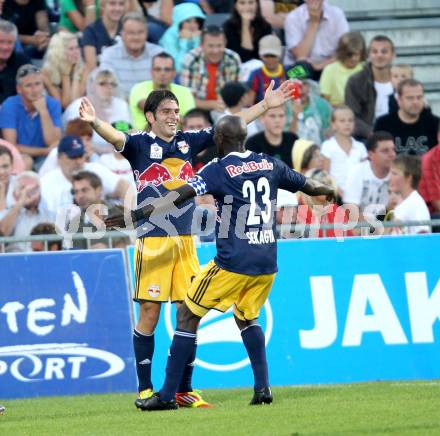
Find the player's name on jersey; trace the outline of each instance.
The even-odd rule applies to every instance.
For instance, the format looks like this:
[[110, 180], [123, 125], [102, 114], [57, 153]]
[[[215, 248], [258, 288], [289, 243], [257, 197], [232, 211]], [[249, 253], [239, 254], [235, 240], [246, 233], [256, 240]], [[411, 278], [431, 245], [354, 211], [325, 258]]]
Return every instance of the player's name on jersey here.
[[246, 235], [248, 239], [248, 244], [260, 244], [275, 243], [275, 237], [272, 229], [267, 229], [263, 230], [258, 230], [246, 232]]
[[273, 163], [269, 162], [265, 159], [260, 162], [251, 161], [249, 162], [245, 162], [241, 165], [229, 165], [225, 167], [230, 177], [235, 177], [244, 173], [246, 173], [264, 170], [273, 170]]

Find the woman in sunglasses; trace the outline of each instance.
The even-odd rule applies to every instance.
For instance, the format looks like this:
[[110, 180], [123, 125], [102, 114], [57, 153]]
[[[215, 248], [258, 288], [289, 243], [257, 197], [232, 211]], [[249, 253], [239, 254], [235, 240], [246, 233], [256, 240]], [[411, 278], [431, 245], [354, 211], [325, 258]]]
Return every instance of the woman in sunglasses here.
[[[91, 101], [94, 106], [99, 118], [109, 123], [125, 122], [131, 124], [131, 118], [129, 108], [127, 102], [119, 97], [119, 84], [116, 76], [113, 71], [108, 69], [96, 68], [90, 74], [87, 80], [86, 93], [86, 97]], [[77, 98], [66, 109], [62, 117], [63, 128], [71, 120], [78, 117], [81, 98]], [[100, 154], [113, 151], [113, 147], [106, 142], [95, 131], [92, 140], [95, 151]]]

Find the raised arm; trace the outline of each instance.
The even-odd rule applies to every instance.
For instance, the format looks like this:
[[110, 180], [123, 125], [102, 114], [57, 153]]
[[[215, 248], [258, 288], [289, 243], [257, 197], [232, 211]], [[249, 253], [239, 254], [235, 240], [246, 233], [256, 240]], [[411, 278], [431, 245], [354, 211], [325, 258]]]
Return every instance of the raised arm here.
[[107, 228], [120, 228], [127, 227], [144, 219], [148, 219], [153, 213], [160, 213], [168, 211], [174, 206], [178, 206], [184, 202], [196, 196], [196, 192], [192, 186], [186, 184], [174, 190], [171, 190], [166, 196], [155, 199], [152, 203], [144, 205], [136, 210], [121, 212], [106, 218], [104, 222]]
[[292, 81], [288, 80], [284, 82], [275, 90], [273, 89], [275, 82], [272, 80], [267, 89], [263, 100], [249, 108], [244, 109], [234, 115], [242, 117], [241, 118], [248, 124], [256, 119], [263, 114], [269, 109], [280, 106], [288, 101], [292, 98], [292, 92], [294, 88], [294, 84]]
[[95, 110], [91, 102], [85, 97], [81, 101], [79, 112], [80, 119], [87, 122], [91, 124], [92, 128], [105, 140], [110, 143], [114, 146], [116, 150], [120, 151], [124, 147], [125, 141], [125, 134], [119, 131], [112, 126], [108, 123], [104, 121], [97, 118]]

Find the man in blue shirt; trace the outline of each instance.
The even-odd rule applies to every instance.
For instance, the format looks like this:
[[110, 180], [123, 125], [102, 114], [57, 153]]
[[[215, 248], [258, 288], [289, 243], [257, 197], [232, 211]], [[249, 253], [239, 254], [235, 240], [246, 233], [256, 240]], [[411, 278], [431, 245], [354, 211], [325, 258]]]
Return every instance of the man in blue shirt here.
[[[209, 310], [214, 309], [225, 312], [234, 304], [234, 316], [250, 359], [255, 380], [253, 397], [250, 405], [272, 403], [272, 393], [269, 385], [264, 333], [257, 322], [260, 310], [267, 298], [277, 271], [277, 245], [275, 235], [276, 222], [274, 218], [276, 207], [277, 192], [279, 188], [294, 192], [300, 190], [309, 195], [326, 195], [329, 199], [335, 197], [333, 188], [307, 178], [291, 169], [281, 161], [268, 155], [255, 153], [245, 149], [244, 143], [247, 132], [245, 123], [241, 118], [227, 115], [219, 120], [215, 128], [214, 139], [220, 159], [214, 159], [186, 184], [165, 196], [131, 213], [134, 222], [145, 219], [170, 207], [174, 207], [186, 202], [197, 195], [212, 194], [217, 202], [218, 214], [216, 225], [217, 255], [193, 280], [183, 304], [178, 309], [176, 330], [170, 350], [166, 372], [166, 380], [161, 390], [142, 404], [141, 410], [170, 410], [179, 407], [174, 398], [187, 360], [195, 346], [196, 334], [200, 320]], [[120, 216], [106, 219], [106, 226], [123, 225], [124, 218]]]
[[16, 77], [18, 95], [7, 98], [0, 109], [0, 127], [2, 131], [3, 138], [17, 147], [21, 153], [26, 154], [32, 158], [37, 167], [42, 164], [44, 159], [53, 147], [57, 145], [61, 137], [61, 105], [56, 99], [44, 95], [44, 86], [41, 71], [32, 64], [25, 64], [18, 69]]
[[[140, 303], [140, 318], [135, 328], [133, 339], [137, 366], [139, 397], [134, 404], [141, 409], [147, 400], [152, 394], [151, 365], [154, 349], [154, 331], [160, 315], [161, 303], [168, 301], [182, 303], [193, 279], [200, 272], [191, 230], [192, 218], [195, 206], [192, 197], [170, 212], [154, 218], [154, 225], [144, 221], [138, 229], [138, 238], [135, 249], [135, 261], [136, 283], [134, 299]], [[180, 120], [178, 100], [173, 93], [167, 90], [157, 90], [150, 93], [145, 103], [144, 114], [152, 130], [148, 133], [144, 131], [129, 135], [121, 133], [108, 124], [97, 118], [93, 107], [87, 99], [83, 99], [80, 108], [80, 117], [91, 124], [97, 133], [116, 147], [131, 164], [137, 184], [137, 204], [141, 206], [152, 199], [161, 197], [170, 190], [177, 188], [185, 184], [193, 175], [191, 163], [193, 157], [200, 152], [213, 144], [213, 128], [187, 132], [176, 131]], [[291, 97], [291, 83], [286, 83], [273, 92], [273, 84], [269, 87], [264, 100], [238, 114], [247, 122], [252, 121], [270, 108], [282, 104]], [[180, 405], [186, 407], [205, 407], [209, 406], [198, 393], [192, 390], [191, 381], [196, 349], [195, 343], [179, 385], [177, 398]]]

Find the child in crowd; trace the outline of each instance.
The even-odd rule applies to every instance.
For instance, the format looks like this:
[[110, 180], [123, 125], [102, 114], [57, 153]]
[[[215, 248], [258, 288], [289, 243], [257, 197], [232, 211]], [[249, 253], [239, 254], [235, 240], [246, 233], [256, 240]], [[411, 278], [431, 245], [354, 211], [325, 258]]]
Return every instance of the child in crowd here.
[[411, 66], [407, 64], [396, 64], [391, 67], [391, 81], [394, 93], [389, 95], [389, 113], [394, 113], [398, 111], [399, 107], [397, 101], [397, 90], [400, 83], [404, 80], [412, 78], [413, 80], [414, 76], [413, 70]]
[[323, 142], [321, 149], [322, 156], [324, 157], [324, 169], [328, 171], [335, 180], [341, 197], [344, 190], [346, 178], [349, 168], [367, 158], [367, 152], [363, 143], [355, 140], [352, 136], [354, 129], [354, 115], [352, 110], [347, 106], [339, 106], [332, 112], [331, 125], [334, 133], [333, 137]]
[[[423, 199], [417, 191], [421, 175], [421, 165], [420, 158], [416, 156], [404, 155], [399, 155], [393, 162], [390, 172], [389, 181], [390, 190], [401, 194], [402, 200], [394, 209], [393, 214], [394, 221], [430, 220], [430, 214], [427, 206]], [[411, 227], [403, 227], [402, 232], [406, 234], [429, 233], [431, 230], [429, 226], [413, 226]]]
[[183, 3], [174, 7], [173, 12], [173, 23], [165, 32], [158, 43], [174, 58], [176, 70], [179, 74], [181, 67], [181, 61], [186, 53], [195, 48], [199, 47], [201, 40], [201, 31], [205, 19], [205, 15], [202, 11], [199, 6], [193, 3]]
[[251, 72], [248, 81], [248, 85], [250, 89], [251, 101], [252, 104], [260, 102], [264, 97], [265, 92], [272, 79], [275, 83], [274, 90], [286, 79], [285, 71], [281, 62], [282, 54], [282, 47], [280, 39], [274, 35], [267, 35], [259, 40], [259, 56], [263, 63], [263, 66]]
[[345, 89], [348, 79], [354, 74], [362, 70], [362, 65], [366, 58], [366, 48], [364, 39], [359, 32], [348, 32], [340, 37], [336, 51], [336, 61], [326, 66], [323, 71], [319, 82], [321, 93], [333, 106], [343, 104], [345, 100]]
[[[337, 204], [334, 203], [328, 204], [326, 196], [317, 196], [311, 197], [302, 193], [299, 200], [300, 205], [297, 214], [297, 224], [307, 224], [316, 225], [333, 224], [337, 223], [342, 224], [348, 222], [348, 211], [342, 207], [338, 208]], [[303, 234], [303, 237], [313, 238], [353, 236], [352, 230], [345, 231], [341, 229], [331, 229], [327, 230], [321, 229], [306, 229]], [[305, 176], [313, 180], [316, 180], [327, 185], [333, 186], [336, 193], [336, 185], [334, 180], [326, 171], [316, 168], [308, 171]]]

